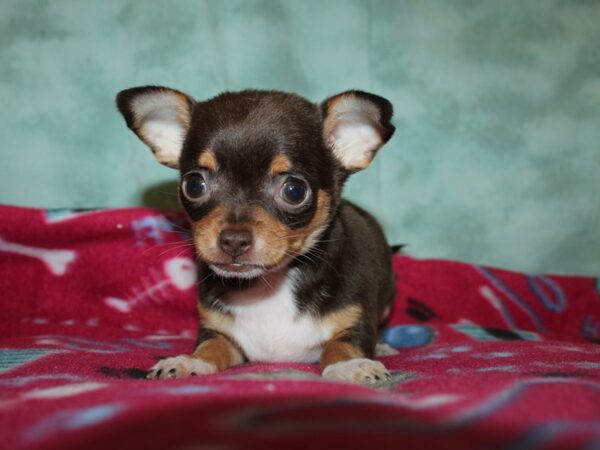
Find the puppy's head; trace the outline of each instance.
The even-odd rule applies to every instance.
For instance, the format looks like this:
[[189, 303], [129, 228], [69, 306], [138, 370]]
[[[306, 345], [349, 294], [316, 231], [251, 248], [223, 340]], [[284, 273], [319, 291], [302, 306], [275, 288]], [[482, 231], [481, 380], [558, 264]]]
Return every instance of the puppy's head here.
[[318, 106], [296, 95], [270, 91], [246, 91], [222, 94], [208, 101], [198, 102], [178, 91], [161, 87], [138, 87], [119, 92], [116, 103], [128, 125], [150, 148], [159, 163], [181, 170], [180, 196], [183, 207], [191, 219], [197, 253], [217, 274], [224, 277], [253, 278], [285, 266], [294, 258], [309, 251], [316, 243], [334, 215], [343, 183], [349, 174], [367, 167], [377, 151], [393, 134], [395, 128], [391, 124], [392, 106], [385, 98], [358, 91], [349, 91], [329, 98]]

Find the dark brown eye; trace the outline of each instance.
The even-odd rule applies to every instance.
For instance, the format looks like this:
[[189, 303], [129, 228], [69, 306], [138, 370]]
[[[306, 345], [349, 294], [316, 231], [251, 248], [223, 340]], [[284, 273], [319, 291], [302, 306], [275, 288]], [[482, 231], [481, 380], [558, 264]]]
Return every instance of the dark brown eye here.
[[285, 176], [285, 175], [278, 178], [274, 184], [274, 198], [278, 206], [285, 211], [292, 212], [298, 211], [308, 204], [311, 197], [311, 189], [305, 180], [298, 176]]
[[291, 205], [298, 205], [303, 202], [307, 195], [307, 185], [302, 181], [293, 179], [285, 182], [282, 186], [280, 193], [282, 199]]
[[207, 196], [208, 192], [208, 184], [205, 178], [201, 173], [197, 172], [192, 172], [194, 173], [189, 173], [184, 176], [182, 182], [182, 191], [184, 195], [187, 199], [191, 201], [196, 202], [202, 199]]

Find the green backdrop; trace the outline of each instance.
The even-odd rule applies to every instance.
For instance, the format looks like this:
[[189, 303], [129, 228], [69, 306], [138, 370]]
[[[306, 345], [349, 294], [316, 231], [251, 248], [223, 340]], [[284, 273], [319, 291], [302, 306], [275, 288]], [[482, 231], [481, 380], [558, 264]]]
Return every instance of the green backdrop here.
[[427, 1], [238, 0], [234, 1], [0, 0], [0, 202], [38, 207], [120, 207], [143, 204], [165, 206], [173, 205], [175, 172], [156, 164], [147, 149], [128, 131], [113, 105], [115, 92], [134, 85], [159, 84], [176, 87], [202, 100], [223, 91], [251, 87], [295, 91], [315, 101], [351, 87], [371, 91], [389, 98], [395, 104], [397, 133], [368, 170], [352, 177], [345, 195], [371, 210], [383, 222], [391, 242], [408, 244], [408, 252], [417, 256], [452, 258], [535, 272], [600, 274], [600, 1], [549, 0]]

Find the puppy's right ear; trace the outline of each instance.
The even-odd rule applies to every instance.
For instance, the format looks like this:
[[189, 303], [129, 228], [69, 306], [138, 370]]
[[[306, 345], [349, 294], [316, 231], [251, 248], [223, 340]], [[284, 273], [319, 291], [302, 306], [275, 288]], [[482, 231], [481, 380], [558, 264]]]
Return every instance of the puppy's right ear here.
[[146, 144], [150, 147], [154, 155], [159, 162], [171, 168], [177, 168], [185, 137], [189, 128], [194, 100], [182, 92], [163, 87], [151, 86], [137, 87], [121, 91], [116, 98], [117, 107], [125, 119], [128, 127]]

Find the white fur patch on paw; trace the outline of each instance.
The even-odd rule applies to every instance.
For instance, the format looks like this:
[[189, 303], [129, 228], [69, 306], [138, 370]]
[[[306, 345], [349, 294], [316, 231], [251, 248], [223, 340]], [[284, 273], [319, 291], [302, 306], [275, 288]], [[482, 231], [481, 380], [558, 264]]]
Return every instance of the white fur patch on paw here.
[[382, 356], [386, 356], [399, 354], [399, 351], [397, 350], [393, 347], [388, 344], [384, 343], [377, 343], [376, 346], [375, 350], [375, 354], [377, 357]]
[[366, 358], [355, 358], [348, 360], [339, 362], [328, 366], [324, 369], [322, 374], [324, 378], [333, 380], [365, 384], [374, 384], [380, 381], [384, 381], [390, 379], [391, 375], [384, 366], [380, 362], [371, 360]]
[[215, 373], [217, 370], [214, 365], [201, 359], [185, 355], [167, 358], [160, 361], [150, 369], [147, 378], [152, 379], [181, 378], [197, 375], [205, 375]]

